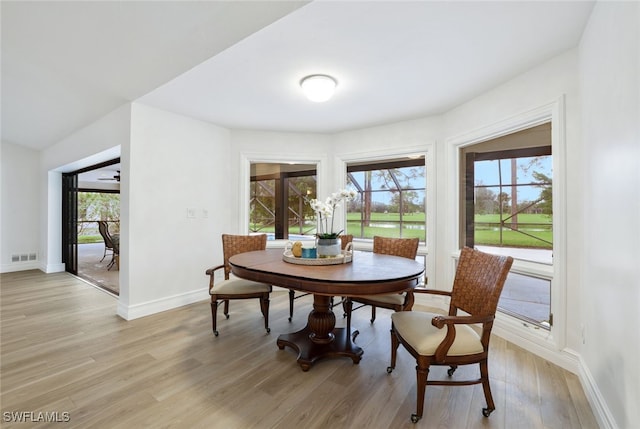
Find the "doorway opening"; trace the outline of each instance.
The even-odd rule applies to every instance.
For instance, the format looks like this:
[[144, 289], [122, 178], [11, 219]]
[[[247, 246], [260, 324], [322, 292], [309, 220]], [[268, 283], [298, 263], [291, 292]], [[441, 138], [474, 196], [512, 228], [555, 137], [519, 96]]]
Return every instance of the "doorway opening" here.
[[119, 295], [119, 242], [120, 220], [120, 158], [69, 173], [63, 174], [63, 256], [67, 271], [115, 295]]

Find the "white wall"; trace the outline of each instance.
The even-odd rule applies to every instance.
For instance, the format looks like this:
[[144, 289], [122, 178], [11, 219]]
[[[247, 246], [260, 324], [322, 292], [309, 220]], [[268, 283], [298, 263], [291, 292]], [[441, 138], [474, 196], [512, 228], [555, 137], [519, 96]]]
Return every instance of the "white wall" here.
[[[25, 147], [3, 142], [1, 148], [1, 201], [0, 222], [1, 226], [0, 253], [0, 272], [18, 271], [38, 268], [40, 256], [39, 199], [40, 192], [39, 185], [39, 152]], [[37, 261], [10, 262], [12, 254], [31, 254], [36, 253]]]
[[603, 2], [596, 4], [580, 44], [581, 91], [583, 116], [582, 120], [585, 166], [583, 176], [585, 197], [582, 209], [585, 215], [584, 230], [583, 281], [580, 285], [585, 341], [580, 353], [590, 376], [589, 381], [595, 384], [608, 411], [604, 427], [640, 428], [640, 330], [640, 155], [640, 3]]
[[40, 203], [40, 247], [42, 255], [41, 262], [41, 269], [46, 272], [65, 271], [62, 263], [61, 228], [62, 223], [61, 212], [61, 173], [72, 171], [114, 158], [120, 155], [120, 147], [125, 148], [129, 145], [130, 123], [130, 105], [126, 104], [86, 127], [81, 129], [47, 149], [41, 152], [39, 171]]
[[[208, 298], [208, 280], [204, 270], [222, 262], [220, 234], [231, 230], [237, 216], [238, 199], [236, 193], [229, 185], [229, 178], [234, 176], [235, 169], [230, 163], [230, 131], [214, 125], [135, 103], [132, 108], [131, 144], [127, 156], [128, 164], [128, 177], [121, 194], [121, 200], [128, 200], [127, 212], [121, 225], [121, 295], [117, 312], [124, 318], [131, 319]], [[193, 217], [188, 217], [188, 210], [192, 210]]]

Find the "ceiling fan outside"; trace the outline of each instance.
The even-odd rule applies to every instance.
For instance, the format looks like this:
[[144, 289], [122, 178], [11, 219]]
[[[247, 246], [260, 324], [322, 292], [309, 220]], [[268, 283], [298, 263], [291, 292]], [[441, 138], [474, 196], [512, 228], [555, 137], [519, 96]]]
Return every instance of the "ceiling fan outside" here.
[[117, 170], [117, 174], [116, 174], [112, 177], [102, 177], [98, 178], [98, 180], [109, 181], [114, 181], [120, 182], [120, 170]]

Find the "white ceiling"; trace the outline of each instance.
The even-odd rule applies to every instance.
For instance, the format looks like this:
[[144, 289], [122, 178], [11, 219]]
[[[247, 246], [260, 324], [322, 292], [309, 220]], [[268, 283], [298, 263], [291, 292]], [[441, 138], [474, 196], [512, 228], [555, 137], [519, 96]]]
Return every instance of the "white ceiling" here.
[[[594, 2], [562, 1], [551, 2], [315, 1], [311, 3], [262, 1], [254, 2], [2, 2], [2, 140], [42, 149], [126, 102], [134, 100], [232, 128], [328, 133], [442, 113], [578, 44]], [[303, 98], [298, 83], [307, 74], [328, 73], [340, 81], [335, 97], [325, 104], [312, 103]]]
[[121, 164], [117, 163], [108, 166], [88, 171], [78, 174], [79, 187], [82, 188], [88, 187], [94, 189], [120, 190], [120, 181], [115, 177], [121, 175]]
[[46, 148], [124, 104], [134, 100], [227, 48], [257, 30], [306, 3], [301, 1], [266, 2], [238, 1], [10, 1], [0, 1], [2, 48], [1, 82], [2, 86], [2, 140], [39, 149]]

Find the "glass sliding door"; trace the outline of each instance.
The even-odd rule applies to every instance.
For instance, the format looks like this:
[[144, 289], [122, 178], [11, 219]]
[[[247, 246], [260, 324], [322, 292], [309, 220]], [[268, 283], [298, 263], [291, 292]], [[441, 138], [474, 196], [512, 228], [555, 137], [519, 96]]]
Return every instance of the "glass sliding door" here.
[[78, 174], [74, 172], [72, 173], [63, 173], [62, 178], [62, 247], [63, 263], [65, 263], [65, 270], [75, 275], [77, 274], [78, 261], [77, 256], [78, 245], [77, 236], [77, 230], [78, 214], [77, 209], [78, 187]]

